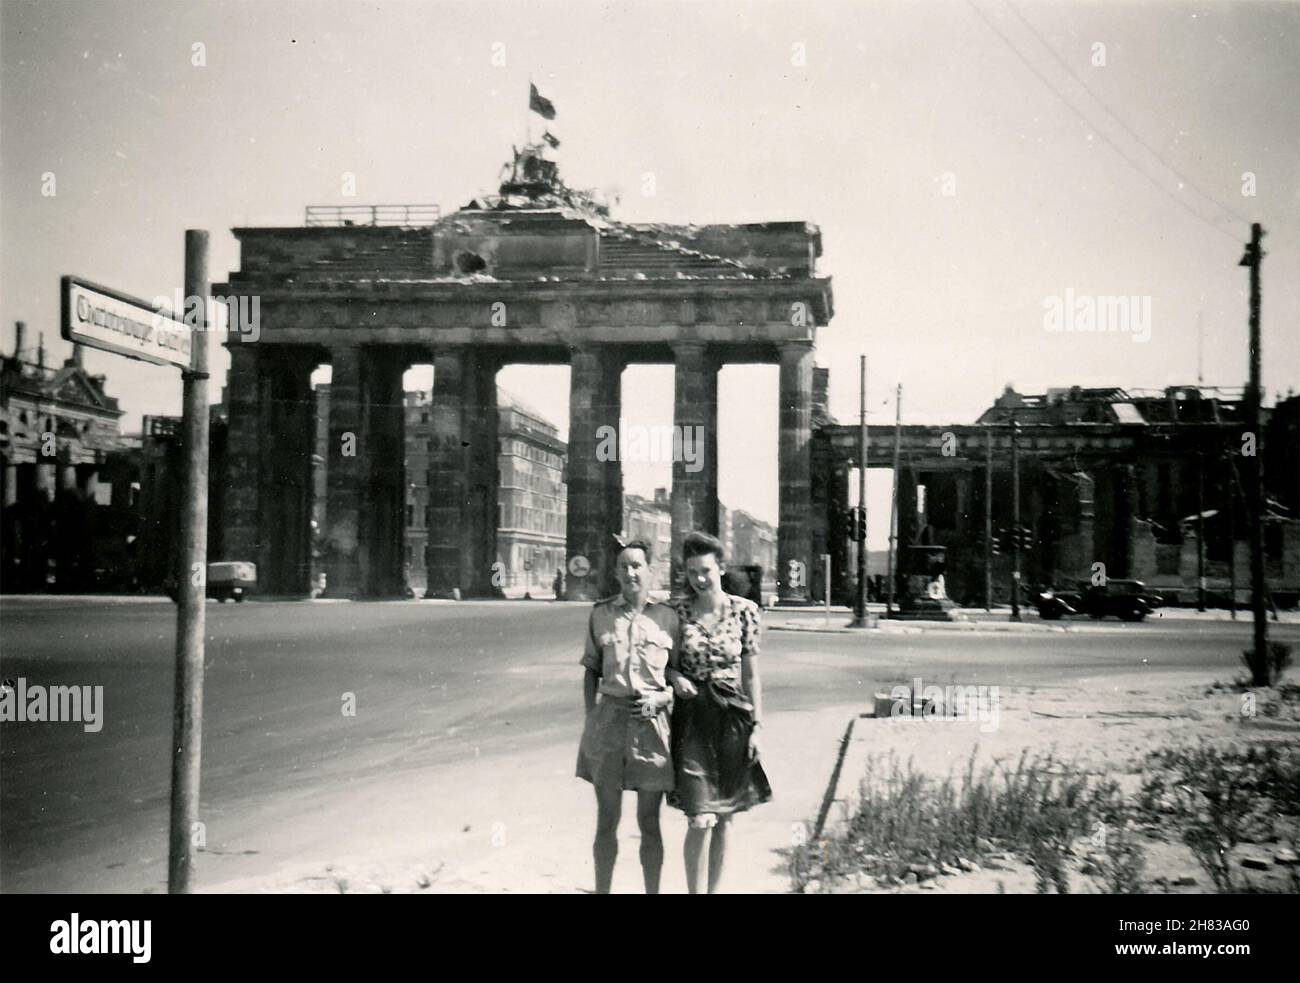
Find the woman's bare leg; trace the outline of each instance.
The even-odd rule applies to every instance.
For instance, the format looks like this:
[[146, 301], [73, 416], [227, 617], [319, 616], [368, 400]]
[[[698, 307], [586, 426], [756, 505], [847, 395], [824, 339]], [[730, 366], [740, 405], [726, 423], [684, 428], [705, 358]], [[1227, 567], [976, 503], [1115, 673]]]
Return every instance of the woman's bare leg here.
[[713, 830], [718, 818], [711, 814], [701, 814], [688, 817], [688, 828], [684, 848], [684, 854], [689, 894], [698, 894], [706, 882], [708, 869], [711, 862], [706, 848], [710, 841]]
[[727, 835], [731, 819], [730, 815], [718, 815], [717, 824], [712, 830], [708, 861], [708, 893], [712, 894], [716, 892], [723, 870], [725, 859]]
[[609, 894], [611, 885], [613, 870], [618, 851], [617, 831], [621, 815], [622, 787], [616, 786], [606, 788], [596, 787], [598, 810], [597, 830], [593, 846], [593, 856], [596, 872], [596, 894]]
[[700, 894], [700, 885], [705, 882], [707, 861], [704, 848], [712, 830], [705, 828], [699, 828], [692, 824], [688, 826], [683, 850], [684, 854], [688, 891], [689, 894]]
[[664, 792], [638, 790], [638, 824], [641, 836], [640, 855], [646, 894], [658, 894], [664, 853], [660, 822], [660, 808]]

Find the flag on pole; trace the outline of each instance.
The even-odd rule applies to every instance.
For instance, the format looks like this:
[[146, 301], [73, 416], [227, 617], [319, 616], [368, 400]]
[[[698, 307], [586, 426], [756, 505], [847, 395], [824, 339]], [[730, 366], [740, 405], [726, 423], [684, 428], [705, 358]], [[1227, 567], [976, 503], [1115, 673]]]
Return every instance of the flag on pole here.
[[548, 131], [547, 130], [542, 135], [542, 139], [552, 148], [557, 150], [560, 146], [560, 140]]
[[547, 120], [555, 120], [556, 112], [553, 103], [541, 95], [534, 84], [530, 83], [529, 109], [537, 113]]

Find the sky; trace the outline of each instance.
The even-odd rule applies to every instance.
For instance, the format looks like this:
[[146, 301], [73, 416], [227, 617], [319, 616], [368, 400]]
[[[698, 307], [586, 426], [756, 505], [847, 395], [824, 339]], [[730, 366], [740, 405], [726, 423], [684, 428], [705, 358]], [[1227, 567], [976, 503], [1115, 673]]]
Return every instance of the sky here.
[[[212, 280], [240, 265], [232, 226], [301, 225], [306, 204], [437, 203], [446, 212], [495, 187], [501, 165], [526, 133], [528, 79], [556, 104], [560, 170], [569, 184], [619, 195], [616, 217], [631, 222], [812, 221], [823, 233], [822, 275], [832, 276], [836, 316], [817, 332], [817, 363], [831, 368], [831, 411], [842, 421], [857, 420], [858, 355], [868, 355], [869, 423], [893, 424], [895, 385], [902, 384], [904, 423], [970, 423], [1009, 383], [1026, 393], [1069, 384], [1155, 387], [1196, 382], [1241, 387], [1247, 376], [1247, 275], [1237, 264], [1252, 221], [1264, 224], [1264, 384], [1270, 398], [1300, 382], [1300, 3], [752, 2], [95, 2], [0, 2], [0, 348], [12, 352], [15, 320], [44, 335], [49, 362], [68, 356], [58, 325], [58, 277], [72, 273], [150, 299], [182, 286], [184, 229], [210, 229]], [[734, 366], [720, 376], [720, 488], [726, 504], [776, 519], [777, 367]], [[88, 370], [105, 373], [132, 430], [143, 413], [180, 413], [177, 372], [87, 351]], [[1048, 331], [1044, 311], [1069, 297], [1127, 296], [1150, 305], [1149, 332]], [[625, 423], [671, 423], [671, 368], [633, 366], [624, 375]], [[567, 430], [567, 369], [509, 366], [498, 381]], [[668, 482], [669, 466], [627, 465], [626, 487], [644, 493]], [[887, 476], [873, 473], [870, 507], [887, 495]], [[215, 400], [229, 359], [214, 351]], [[344, 196], [344, 174], [355, 175], [355, 197]]]

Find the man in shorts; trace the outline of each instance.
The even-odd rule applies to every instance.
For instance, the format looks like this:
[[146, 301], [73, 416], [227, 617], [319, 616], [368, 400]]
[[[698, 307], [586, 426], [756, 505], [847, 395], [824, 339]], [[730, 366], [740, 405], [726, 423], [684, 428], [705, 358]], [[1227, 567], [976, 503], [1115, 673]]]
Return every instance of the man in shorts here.
[[664, 847], [658, 819], [664, 794], [674, 789], [674, 772], [670, 752], [669, 720], [673, 696], [665, 677], [672, 649], [677, 643], [678, 619], [671, 607], [649, 601], [651, 546], [640, 539], [622, 545], [615, 564], [621, 594], [597, 602], [591, 611], [583, 656], [586, 718], [577, 761], [577, 776], [594, 784], [599, 813], [593, 850], [597, 893], [609, 893], [618, 848], [617, 835], [624, 790], [637, 791], [637, 815], [641, 836], [640, 857], [647, 894], [658, 894]]

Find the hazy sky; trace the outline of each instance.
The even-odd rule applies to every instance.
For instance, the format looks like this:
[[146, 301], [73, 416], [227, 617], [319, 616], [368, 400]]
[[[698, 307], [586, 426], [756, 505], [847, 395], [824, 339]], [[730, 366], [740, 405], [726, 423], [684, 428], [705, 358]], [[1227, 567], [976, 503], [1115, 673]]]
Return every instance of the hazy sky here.
[[[1245, 270], [1236, 266], [1252, 220], [1265, 224], [1264, 381], [1270, 393], [1300, 383], [1300, 4], [1292, 3], [795, 3], [284, 3], [4, 2], [0, 2], [0, 162], [2, 166], [0, 344], [11, 351], [15, 319], [44, 334], [50, 360], [68, 354], [58, 334], [58, 276], [72, 272], [151, 299], [182, 285], [184, 228], [211, 229], [213, 280], [239, 265], [234, 225], [301, 224], [304, 204], [434, 202], [448, 211], [495, 187], [500, 167], [525, 131], [528, 76], [557, 104], [561, 171], [571, 185], [621, 191], [618, 217], [631, 221], [718, 222], [805, 219], [822, 227], [824, 273], [834, 276], [836, 318], [818, 334], [818, 364], [832, 366], [832, 409], [842, 421], [857, 418], [857, 354], [868, 353], [872, 422], [892, 423], [894, 383], [903, 383], [905, 422], [969, 422], [1011, 381], [1023, 392], [1072, 383], [1154, 387], [1196, 381], [1199, 316], [1206, 383], [1239, 386], [1247, 375]], [[722, 499], [776, 518], [776, 367], [727, 368], [722, 377]], [[1047, 332], [1043, 303], [1066, 293], [1150, 297], [1150, 336]], [[142, 412], [179, 413], [177, 373], [90, 351], [89, 370], [105, 372], [134, 429]], [[507, 368], [500, 381], [567, 429], [567, 369]], [[671, 422], [671, 369], [632, 368], [624, 378], [629, 421]], [[667, 483], [667, 467], [626, 469], [631, 491]], [[356, 197], [343, 197], [343, 172], [356, 174]]]

